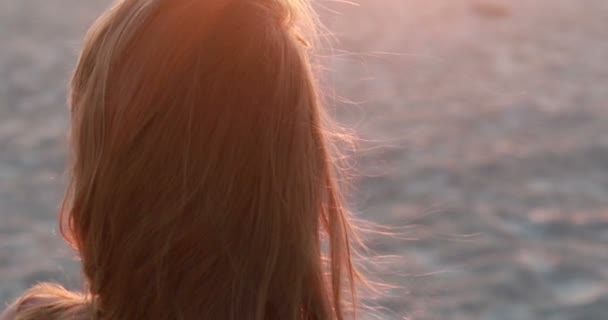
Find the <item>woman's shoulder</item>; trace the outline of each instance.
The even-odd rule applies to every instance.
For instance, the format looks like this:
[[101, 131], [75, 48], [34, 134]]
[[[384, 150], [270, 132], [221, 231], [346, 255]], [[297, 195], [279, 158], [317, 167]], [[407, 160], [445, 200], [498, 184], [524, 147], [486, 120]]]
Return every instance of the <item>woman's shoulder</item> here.
[[43, 305], [47, 305], [51, 303], [53, 299], [50, 297], [39, 297], [27, 295], [28, 296], [24, 295], [18, 299], [14, 302], [8, 305], [8, 306], [0, 315], [0, 320], [16, 320], [18, 311], [23, 310], [27, 310], [39, 307]]
[[20, 319], [26, 319], [30, 320], [41, 319], [55, 319], [64, 318], [64, 316], [71, 315], [70, 319], [80, 317], [75, 317], [77, 314], [84, 315], [88, 305], [85, 298], [81, 295], [69, 291], [59, 285], [51, 284], [39, 284], [26, 291], [17, 301], [11, 304], [0, 316], [0, 320], [16, 320], [18, 315]]
[[45, 307], [51, 305], [55, 303], [59, 300], [59, 297], [54, 297], [50, 295], [37, 295], [30, 292], [32, 290], [28, 290], [28, 291], [20, 297], [14, 302], [8, 305], [8, 306], [0, 315], [0, 320], [13, 320], [17, 319], [17, 314], [24, 311], [28, 311]]
[[0, 320], [15, 320], [16, 318], [17, 303], [16, 302], [11, 304], [0, 314]]

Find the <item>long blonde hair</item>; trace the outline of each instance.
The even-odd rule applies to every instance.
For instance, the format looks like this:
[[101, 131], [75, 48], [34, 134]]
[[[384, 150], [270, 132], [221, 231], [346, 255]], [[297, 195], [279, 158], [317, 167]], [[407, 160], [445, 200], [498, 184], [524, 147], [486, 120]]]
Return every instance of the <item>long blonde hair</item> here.
[[68, 186], [60, 214], [63, 237], [79, 252], [87, 285], [87, 295], [74, 295], [58, 287], [38, 286], [25, 297], [49, 294], [59, 298], [21, 306], [17, 319], [58, 319], [77, 314], [94, 319], [265, 319], [322, 320], [351, 318], [356, 304], [357, 271], [352, 261], [351, 245], [354, 235], [338, 185], [331, 125], [323, 111], [311, 63], [315, 16], [305, 0], [121, 0], [100, 17], [89, 31], [71, 84], [72, 152]]

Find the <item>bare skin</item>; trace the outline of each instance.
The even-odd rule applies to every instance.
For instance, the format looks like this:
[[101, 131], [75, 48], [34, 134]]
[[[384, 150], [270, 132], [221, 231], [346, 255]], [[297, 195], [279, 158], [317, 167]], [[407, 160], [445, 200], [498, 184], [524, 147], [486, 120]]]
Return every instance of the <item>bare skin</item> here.
[[0, 320], [14, 320], [16, 317], [16, 308], [17, 304], [16, 303], [12, 303], [14, 304], [8, 306], [8, 307], [0, 316]]
[[17, 309], [18, 305], [22, 307], [28, 307], [35, 306], [55, 299], [49, 298], [35, 297], [26, 299], [28, 300], [22, 301], [19, 305], [19, 300], [18, 300], [8, 306], [2, 314], [0, 314], [0, 320], [15, 320], [16, 318]]

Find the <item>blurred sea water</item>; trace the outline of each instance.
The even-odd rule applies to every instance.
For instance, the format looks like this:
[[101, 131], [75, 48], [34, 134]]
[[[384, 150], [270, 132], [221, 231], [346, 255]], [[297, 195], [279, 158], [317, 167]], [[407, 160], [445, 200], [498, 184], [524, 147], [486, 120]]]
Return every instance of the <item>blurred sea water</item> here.
[[[356, 6], [337, 1], [316, 1], [316, 5], [336, 44], [326, 60], [333, 104], [329, 106], [343, 125], [353, 129], [361, 139], [354, 161], [357, 172], [352, 204], [358, 216], [395, 228], [401, 236], [367, 235], [366, 242], [376, 255], [368, 273], [400, 288], [387, 291], [383, 297], [365, 300], [370, 306], [365, 319], [491, 319], [604, 320], [608, 312], [608, 25], [608, 0], [464, 0], [442, 1], [404, 0], [358, 0]], [[79, 288], [79, 268], [73, 253], [61, 242], [56, 225], [57, 208], [62, 194], [68, 122], [66, 87], [85, 29], [110, 1], [43, 0], [5, 0], [0, 2], [0, 301], [8, 301], [37, 281], [57, 280], [73, 288]]]

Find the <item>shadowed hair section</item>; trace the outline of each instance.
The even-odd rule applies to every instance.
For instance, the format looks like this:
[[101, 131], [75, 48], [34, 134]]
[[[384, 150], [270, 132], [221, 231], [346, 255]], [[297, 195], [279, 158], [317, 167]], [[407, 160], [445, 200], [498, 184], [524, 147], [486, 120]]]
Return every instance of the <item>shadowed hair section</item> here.
[[[62, 234], [79, 252], [88, 289], [87, 296], [67, 296], [59, 300], [81, 300], [93, 319], [342, 319], [353, 318], [358, 275], [352, 262], [351, 244], [355, 238], [339, 187], [334, 160], [338, 158], [330, 139], [334, 131], [320, 104], [319, 94], [311, 63], [312, 28], [316, 19], [306, 1], [270, 0], [121, 0], [98, 19], [89, 31], [71, 85], [71, 162], [68, 187], [61, 210]], [[64, 318], [34, 313], [31, 307], [19, 319], [60, 319]]]

